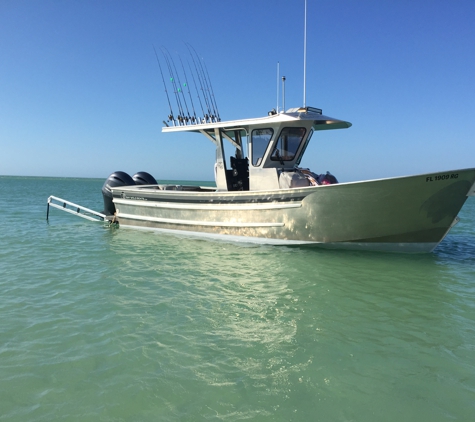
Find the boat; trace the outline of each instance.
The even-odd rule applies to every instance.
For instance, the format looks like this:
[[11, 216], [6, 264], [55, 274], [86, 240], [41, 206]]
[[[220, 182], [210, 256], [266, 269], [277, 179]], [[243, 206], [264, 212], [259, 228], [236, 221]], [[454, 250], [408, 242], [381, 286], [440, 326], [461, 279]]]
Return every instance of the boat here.
[[[321, 131], [349, 128], [352, 123], [323, 115], [321, 108], [301, 107], [279, 112], [273, 110], [265, 117], [244, 120], [199, 122], [174, 126], [164, 125], [163, 132], [169, 134], [184, 132], [199, 133], [216, 145], [215, 177], [216, 187], [168, 184], [160, 184], [148, 173], [140, 172], [132, 178], [123, 172], [115, 172], [106, 181], [102, 190], [106, 218], [122, 226], [139, 228], [240, 242], [276, 245], [307, 245], [343, 249], [400, 252], [432, 252], [457, 222], [457, 216], [468, 196], [475, 195], [475, 168], [365, 181], [338, 183], [335, 177], [328, 173], [319, 175], [299, 166], [311, 139], [319, 136]], [[235, 150], [229, 157], [225, 155], [224, 142], [229, 142]]]
[[[103, 185], [104, 212], [99, 213], [52, 196], [48, 200], [48, 214], [50, 205], [86, 218], [106, 220], [119, 226], [156, 230], [162, 232], [221, 239], [229, 241], [275, 245], [308, 245], [339, 249], [402, 252], [432, 252], [458, 221], [458, 214], [468, 197], [475, 195], [475, 168], [455, 170], [409, 176], [341, 183], [330, 173], [318, 174], [299, 166], [311, 139], [319, 137], [322, 131], [351, 128], [351, 122], [327, 116], [318, 108], [304, 106], [285, 110], [273, 109], [263, 117], [239, 120], [222, 121], [209, 89], [201, 98], [207, 105], [202, 118], [197, 118], [194, 109], [192, 115], [180, 103], [179, 89], [174, 87], [179, 113], [175, 117], [172, 108], [162, 130], [166, 134], [188, 132], [201, 135], [216, 146], [216, 158], [214, 168], [216, 187], [159, 183], [147, 172], [138, 172], [133, 177], [122, 171], [113, 172]], [[204, 72], [197, 70], [196, 74], [202, 84], [210, 85]]]
[[[102, 187], [104, 211], [99, 213], [55, 197], [48, 198], [48, 213], [50, 205], [86, 218], [105, 220], [123, 227], [139, 228], [229, 241], [275, 245], [305, 245], [341, 249], [400, 252], [432, 252], [458, 221], [458, 215], [468, 196], [475, 196], [475, 168], [363, 181], [341, 183], [330, 173], [319, 174], [299, 166], [311, 139], [319, 137], [322, 131], [351, 128], [350, 122], [323, 115], [322, 109], [306, 106], [305, 85], [303, 107], [285, 109], [285, 100], [280, 108], [278, 91], [277, 107], [258, 118], [221, 121], [208, 72], [193, 47], [187, 44], [191, 59], [188, 63], [202, 114], [196, 113], [186, 71], [181, 60], [182, 72], [178, 72], [171, 56], [165, 48], [161, 48], [173, 93], [169, 96], [158, 54], [155, 50], [170, 110], [162, 131], [168, 135], [185, 132], [201, 135], [215, 145], [216, 157], [214, 168], [216, 187], [158, 183], [149, 173], [139, 172], [132, 176], [120, 171], [111, 174]], [[170, 99], [174, 95], [178, 112], [175, 116]], [[282, 98], [285, 98], [285, 77], [282, 77]]]

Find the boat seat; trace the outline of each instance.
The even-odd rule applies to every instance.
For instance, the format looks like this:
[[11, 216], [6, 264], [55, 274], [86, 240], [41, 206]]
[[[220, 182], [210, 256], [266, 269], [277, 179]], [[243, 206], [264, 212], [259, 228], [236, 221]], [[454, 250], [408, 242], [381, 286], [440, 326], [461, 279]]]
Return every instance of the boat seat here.
[[226, 175], [228, 190], [229, 191], [249, 190], [249, 163], [248, 158], [237, 158], [231, 155], [230, 159], [231, 169], [226, 171]]

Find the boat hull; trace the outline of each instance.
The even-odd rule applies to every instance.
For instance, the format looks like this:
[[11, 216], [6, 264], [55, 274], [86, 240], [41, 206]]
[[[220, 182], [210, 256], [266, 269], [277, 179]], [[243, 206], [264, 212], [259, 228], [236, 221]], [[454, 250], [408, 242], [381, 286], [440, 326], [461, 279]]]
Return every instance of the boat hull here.
[[130, 226], [205, 237], [217, 237], [229, 240], [273, 244], [309, 244], [332, 248], [375, 250], [406, 252], [430, 252], [437, 246], [457, 220], [457, 215], [473, 188], [475, 181], [475, 168], [454, 171], [378, 180], [284, 190], [224, 192], [211, 191], [163, 190], [155, 186], [137, 186], [112, 188], [113, 198], [116, 209], [116, 217], [122, 226]]

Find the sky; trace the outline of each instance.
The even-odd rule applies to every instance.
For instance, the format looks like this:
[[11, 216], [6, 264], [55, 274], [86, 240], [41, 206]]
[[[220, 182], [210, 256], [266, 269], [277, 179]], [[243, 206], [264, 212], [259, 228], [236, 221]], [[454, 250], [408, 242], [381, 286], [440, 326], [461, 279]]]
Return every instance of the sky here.
[[[185, 42], [192, 45], [205, 62], [222, 121], [265, 116], [277, 103], [277, 63], [286, 80], [285, 107], [303, 106], [304, 69], [304, 0], [155, 0], [0, 0], [0, 175], [107, 178], [113, 171], [149, 172], [158, 180], [213, 180], [214, 144], [198, 133], [165, 134], [160, 131], [170, 111], [154, 49], [166, 48], [179, 67], [179, 57], [190, 59]], [[475, 0], [307, 0], [307, 52], [306, 105], [322, 108], [325, 115], [353, 122], [352, 128], [315, 133], [301, 165], [319, 173], [330, 171], [341, 181], [354, 181], [475, 167]]]

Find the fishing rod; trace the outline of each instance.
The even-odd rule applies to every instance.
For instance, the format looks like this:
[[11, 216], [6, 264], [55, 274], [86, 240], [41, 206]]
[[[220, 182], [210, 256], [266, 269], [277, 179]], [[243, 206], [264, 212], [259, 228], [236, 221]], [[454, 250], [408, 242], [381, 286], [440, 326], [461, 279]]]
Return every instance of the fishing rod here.
[[163, 47], [161, 47], [161, 50], [164, 57], [166, 61], [167, 65], [170, 75], [170, 80], [174, 89], [175, 97], [179, 110], [179, 114], [177, 117], [179, 124], [184, 124], [185, 116], [184, 118], [184, 113], [179, 96], [178, 91], [173, 73], [173, 71], [168, 58], [164, 51]]
[[199, 61], [202, 74], [206, 89], [207, 92], [210, 98], [210, 102], [213, 113], [211, 117], [212, 119], [216, 121], [216, 117], [217, 113], [212, 99], [211, 93], [204, 69], [202, 61], [203, 61], [198, 55], [195, 49], [195, 52], [197, 56], [197, 60]]
[[204, 70], [202, 63], [202, 59], [201, 61], [198, 54], [192, 45], [191, 47], [195, 53], [196, 57], [199, 62], [205, 86], [209, 96], [210, 96], [210, 100], [211, 108], [213, 109], [213, 113], [211, 117], [212, 120], [216, 120], [216, 117], [217, 113], [214, 104], [212, 100], [211, 93], [209, 88], [208, 83]]
[[177, 70], [173, 59], [170, 54], [168, 50], [164, 47], [168, 54], [172, 65], [176, 75], [178, 84], [178, 96], [181, 92], [183, 98], [183, 102], [184, 102], [187, 113], [187, 116], [184, 116], [186, 124], [191, 118], [185, 96], [182, 89], [182, 85], [180, 79], [179, 74]]
[[206, 64], [203, 59], [203, 62], [208, 78], [211, 91], [212, 98], [215, 106], [216, 112], [217, 117], [218, 121], [221, 121], [218, 108], [216, 103], [216, 99], [215, 98], [214, 93], [208, 71]]
[[[204, 89], [202, 81], [198, 67], [196, 64], [193, 54], [190, 48], [191, 46], [187, 43], [185, 43], [189, 51], [191, 57], [194, 64], [197, 75], [200, 85], [201, 91], [202, 91], [207, 110], [208, 110], [208, 114], [205, 114], [204, 118], [206, 122], [210, 119], [212, 123], [212, 112], [211, 112], [209, 103], [208, 98]], [[196, 54], [196, 49], [195, 52]]]
[[156, 57], [158, 65], [160, 70], [161, 76], [166, 94], [166, 95], [170, 110], [170, 114], [168, 117], [168, 121], [172, 121], [175, 126], [175, 121], [171, 104], [166, 86], [164, 78], [163, 73], [158, 56], [158, 55], [154, 46], [153, 44], [153, 47]]
[[197, 118], [195, 110], [193, 101], [189, 87], [189, 85], [187, 79], [185, 68], [182, 60], [180, 55], [178, 55], [181, 63], [185, 79], [185, 86], [187, 87], [189, 96], [191, 102], [191, 106], [193, 111], [193, 117], [190, 117], [190, 118], [192, 122], [193, 123], [197, 122]]
[[[188, 61], [187, 60], [190, 70], [190, 72], [192, 76], [193, 81], [196, 91], [199, 101], [203, 116], [205, 115], [205, 113], [199, 92], [194, 76], [191, 66], [190, 62]], [[206, 119], [205, 120], [206, 122]]]
[[179, 79], [177, 84], [177, 78], [175, 78], [176, 70], [175, 67], [175, 72], [173, 71], [174, 65], [172, 68], [173, 61], [170, 54], [166, 48], [162, 46], [161, 48], [163, 54], [166, 59], [170, 74], [170, 79], [174, 88], [174, 91], [177, 103], [180, 110], [180, 114], [178, 117], [180, 124], [186, 124], [187, 117], [186, 117], [182, 102], [180, 98], [180, 93], [181, 89]]
[[207, 111], [208, 112], [204, 114], [204, 118], [207, 123], [208, 121], [212, 122], [212, 113], [210, 107], [210, 102], [206, 93], [206, 91], [204, 87], [204, 83], [202, 74], [200, 72], [198, 65], [196, 64], [195, 57], [194, 57], [189, 45], [187, 45], [190, 54], [194, 65], [197, 76], [200, 86], [201, 91], [203, 96]]

